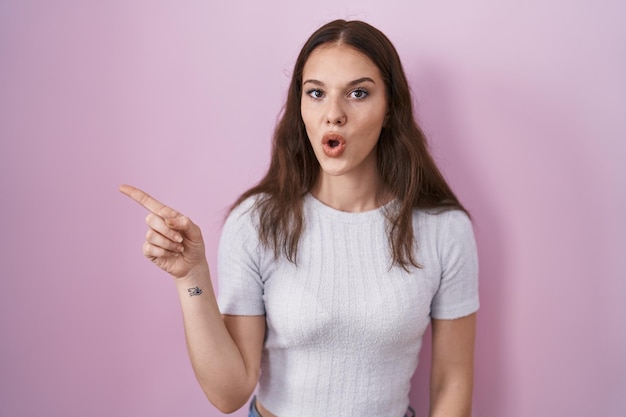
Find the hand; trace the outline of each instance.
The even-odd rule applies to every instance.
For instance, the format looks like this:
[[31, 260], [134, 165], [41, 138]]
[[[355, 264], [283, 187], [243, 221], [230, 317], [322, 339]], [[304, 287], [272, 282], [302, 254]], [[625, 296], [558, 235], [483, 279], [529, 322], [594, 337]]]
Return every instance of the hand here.
[[143, 247], [143, 254], [159, 267], [176, 278], [182, 278], [189, 275], [194, 269], [207, 266], [204, 243], [200, 229], [190, 219], [156, 200], [141, 190], [129, 185], [121, 185], [118, 190], [128, 196], [150, 211], [146, 218], [146, 222], [149, 227]]

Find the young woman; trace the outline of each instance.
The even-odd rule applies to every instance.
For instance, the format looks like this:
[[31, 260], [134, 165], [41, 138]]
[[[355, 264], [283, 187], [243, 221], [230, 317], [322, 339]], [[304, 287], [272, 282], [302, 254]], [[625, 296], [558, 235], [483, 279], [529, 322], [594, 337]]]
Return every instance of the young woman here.
[[428, 151], [426, 141], [414, 119], [408, 84], [395, 48], [381, 32], [364, 22], [339, 20], [324, 25], [309, 38], [297, 59], [283, 115], [275, 131], [270, 168], [259, 184], [243, 194], [234, 205], [224, 227], [218, 256], [219, 302], [214, 295], [200, 230], [191, 220], [132, 186], [122, 186], [120, 190], [148, 209], [148, 231], [143, 249], [145, 256], [174, 277], [179, 292], [189, 353], [197, 378], [209, 401], [226, 414], [243, 406], [259, 386], [249, 416], [273, 417], [368, 416], [402, 417], [409, 414], [410, 379], [415, 371], [424, 331], [432, 322], [431, 417], [471, 415], [475, 313], [479, 309], [476, 247], [469, 217], [441, 175]]

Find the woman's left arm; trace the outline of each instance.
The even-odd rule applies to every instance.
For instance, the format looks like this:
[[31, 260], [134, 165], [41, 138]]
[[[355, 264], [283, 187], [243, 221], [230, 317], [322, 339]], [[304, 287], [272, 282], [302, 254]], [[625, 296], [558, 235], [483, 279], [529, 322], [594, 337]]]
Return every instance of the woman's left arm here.
[[476, 313], [454, 320], [432, 319], [432, 362], [430, 380], [430, 417], [470, 417], [472, 412], [473, 370], [476, 321]]

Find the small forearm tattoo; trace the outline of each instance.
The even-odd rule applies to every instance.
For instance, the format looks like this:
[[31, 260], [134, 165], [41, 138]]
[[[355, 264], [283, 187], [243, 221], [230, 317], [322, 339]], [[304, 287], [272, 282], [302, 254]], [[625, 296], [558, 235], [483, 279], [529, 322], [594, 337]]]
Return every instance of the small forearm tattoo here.
[[202, 295], [202, 289], [200, 289], [197, 285], [196, 287], [190, 288], [188, 288], [188, 292], [190, 297]]

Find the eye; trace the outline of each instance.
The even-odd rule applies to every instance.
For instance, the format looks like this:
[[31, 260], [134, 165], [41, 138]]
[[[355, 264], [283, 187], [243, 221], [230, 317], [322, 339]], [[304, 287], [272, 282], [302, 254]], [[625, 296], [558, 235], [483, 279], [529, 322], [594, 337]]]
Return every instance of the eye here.
[[365, 98], [369, 95], [368, 91], [362, 88], [358, 88], [350, 92], [350, 97], [354, 98], [355, 99], [361, 100]]
[[310, 97], [314, 99], [321, 99], [324, 95], [324, 94], [321, 90], [317, 89], [311, 89], [306, 91], [306, 94]]

